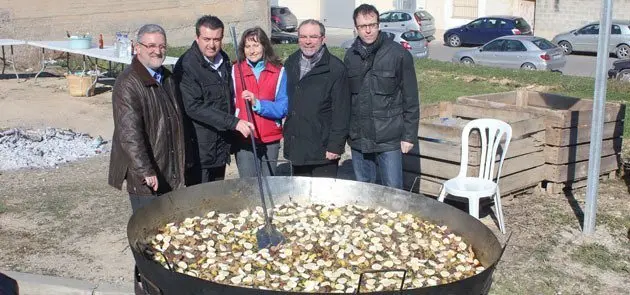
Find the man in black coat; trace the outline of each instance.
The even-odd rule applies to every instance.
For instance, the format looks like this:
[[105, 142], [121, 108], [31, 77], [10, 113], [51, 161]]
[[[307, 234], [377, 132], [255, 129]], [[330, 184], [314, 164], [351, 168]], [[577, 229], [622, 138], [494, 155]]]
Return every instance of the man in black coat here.
[[340, 156], [344, 152], [348, 131], [351, 103], [345, 67], [342, 61], [330, 53], [324, 44], [325, 36], [325, 29], [322, 23], [315, 20], [306, 20], [299, 25], [298, 30], [299, 45], [300, 49], [291, 55], [285, 62], [285, 67], [287, 75], [288, 111], [284, 128], [284, 157], [292, 162], [294, 175], [299, 176], [322, 177], [336, 177]]
[[353, 16], [358, 35], [353, 45], [346, 53], [344, 61], [348, 71], [352, 101], [351, 122], [349, 134], [349, 144], [352, 149], [352, 162], [357, 181], [375, 183], [377, 174], [377, 166], [384, 185], [396, 188], [403, 188], [402, 153], [408, 153], [417, 141], [419, 118], [419, 106], [418, 89], [413, 58], [410, 53], [399, 44], [388, 38], [379, 29], [379, 13], [373, 5], [363, 4], [355, 9]]
[[196, 39], [190, 48], [181, 56], [176, 65], [174, 71], [181, 95], [187, 117], [191, 120], [194, 131], [194, 141], [198, 147], [192, 157], [197, 160], [195, 167], [187, 172], [187, 184], [194, 184], [224, 179], [226, 166], [230, 161], [230, 153], [231, 145], [234, 136], [249, 136], [254, 127], [251, 123], [238, 119], [234, 114], [235, 108], [233, 100], [233, 86], [231, 82], [231, 65], [228, 55], [221, 49], [224, 29], [224, 25], [220, 19], [214, 16], [205, 15], [196, 22]]

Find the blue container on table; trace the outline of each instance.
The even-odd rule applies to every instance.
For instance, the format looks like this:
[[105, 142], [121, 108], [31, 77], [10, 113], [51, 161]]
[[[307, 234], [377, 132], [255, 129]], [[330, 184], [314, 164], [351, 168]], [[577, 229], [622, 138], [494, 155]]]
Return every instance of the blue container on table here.
[[83, 37], [76, 36], [72, 36], [69, 38], [70, 44], [70, 48], [73, 49], [87, 49], [91, 48], [92, 41], [92, 37], [91, 36]]

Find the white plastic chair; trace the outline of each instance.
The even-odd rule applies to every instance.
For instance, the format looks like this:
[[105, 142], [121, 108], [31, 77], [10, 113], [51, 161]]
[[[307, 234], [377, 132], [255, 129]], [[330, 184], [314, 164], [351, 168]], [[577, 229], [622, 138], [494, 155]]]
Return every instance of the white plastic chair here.
[[[481, 198], [490, 197], [494, 197], [496, 214], [501, 232], [505, 235], [505, 228], [503, 214], [501, 206], [500, 193], [498, 184], [501, 173], [502, 167], [512, 135], [512, 129], [510, 125], [500, 120], [483, 118], [485, 119], [476, 119], [466, 124], [462, 132], [462, 141], [461, 164], [459, 173], [455, 178], [450, 179], [443, 183], [438, 201], [443, 202], [447, 194], [460, 197], [467, 198], [469, 202], [469, 214], [478, 219], [479, 217], [479, 202]], [[479, 130], [481, 141], [481, 150], [480, 165], [478, 177], [471, 177], [467, 176], [468, 164], [468, 149], [470, 132], [476, 129]], [[496, 181], [493, 181], [495, 174], [495, 168], [497, 152], [501, 142], [501, 138], [505, 135], [505, 142], [502, 146], [501, 154]]]

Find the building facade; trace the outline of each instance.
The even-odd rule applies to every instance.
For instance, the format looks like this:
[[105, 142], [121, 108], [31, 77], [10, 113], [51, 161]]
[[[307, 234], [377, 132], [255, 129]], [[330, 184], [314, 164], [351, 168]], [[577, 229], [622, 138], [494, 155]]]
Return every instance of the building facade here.
[[325, 26], [340, 28], [353, 28], [353, 23], [352, 14], [354, 9], [358, 6], [365, 3], [374, 5], [380, 12], [396, 9], [415, 9], [424, 7], [425, 3], [433, 0], [306, 0], [271, 0], [271, 5], [286, 6], [295, 14], [298, 20], [313, 19], [319, 19]]
[[[557, 34], [575, 29], [591, 22], [599, 21], [601, 17], [602, 7], [602, 0], [537, 0], [536, 7], [536, 27], [535, 34], [542, 37], [551, 38]], [[613, 0], [613, 19], [626, 20], [630, 20], [630, 0]]]

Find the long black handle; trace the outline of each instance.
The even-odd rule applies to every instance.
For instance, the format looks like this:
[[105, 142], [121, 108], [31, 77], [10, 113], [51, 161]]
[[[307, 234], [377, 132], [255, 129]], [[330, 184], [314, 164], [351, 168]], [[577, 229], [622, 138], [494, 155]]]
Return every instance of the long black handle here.
[[[266, 203], [264, 196], [264, 192], [263, 188], [261, 167], [257, 156], [257, 149], [253, 132], [253, 129], [250, 136], [252, 144], [252, 148], [254, 156], [255, 168], [258, 181], [259, 189], [260, 194], [266, 223], [267, 230], [271, 224], [271, 220], [268, 215]], [[240, 82], [243, 90], [246, 90], [246, 86], [244, 78], [242, 74], [241, 63], [238, 59], [238, 45], [236, 35], [236, 30], [234, 26], [231, 26], [231, 33], [235, 52], [236, 64], [236, 71], [238, 71], [238, 75], [240, 78]], [[250, 103], [246, 99], [246, 111], [249, 122], [253, 123], [253, 116]], [[239, 99], [238, 94], [235, 92], [235, 96]]]

